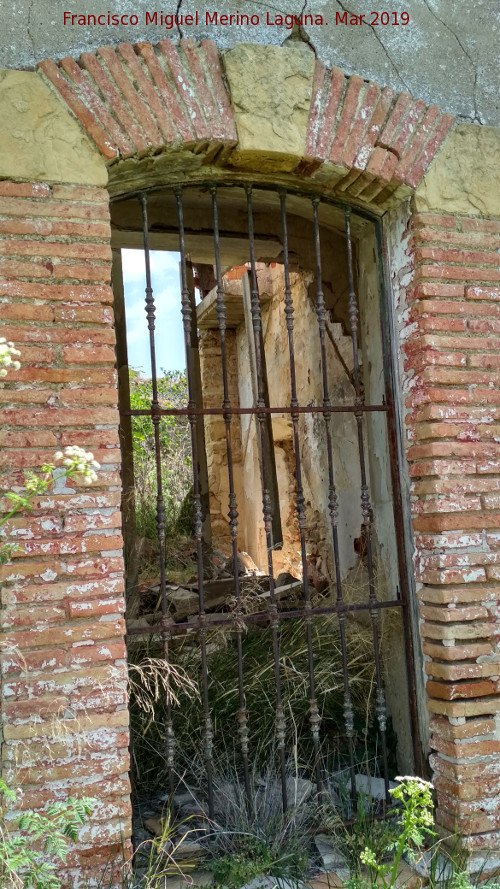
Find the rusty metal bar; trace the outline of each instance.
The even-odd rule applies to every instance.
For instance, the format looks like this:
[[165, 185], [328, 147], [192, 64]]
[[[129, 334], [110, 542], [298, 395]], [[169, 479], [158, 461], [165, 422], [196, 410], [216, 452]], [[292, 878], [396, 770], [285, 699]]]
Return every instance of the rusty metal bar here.
[[316, 309], [320, 342], [325, 430], [327, 446], [329, 505], [329, 514], [334, 556], [334, 564], [341, 649], [344, 691], [343, 713], [346, 736], [348, 740], [349, 764], [352, 804], [356, 808], [356, 795], [354, 745], [354, 714], [350, 690], [348, 670], [345, 619], [346, 608], [343, 598], [338, 529], [338, 498], [335, 482], [331, 420], [331, 402], [329, 392], [325, 336], [326, 324], [326, 313], [322, 283], [321, 247], [318, 210], [318, 200], [313, 199], [313, 232], [316, 268]]
[[[211, 190], [213, 222], [214, 248], [217, 294], [217, 313], [221, 354], [223, 390], [223, 401], [229, 493], [228, 515], [231, 538], [236, 607], [237, 612], [240, 604], [239, 570], [237, 536], [238, 532], [238, 521], [237, 500], [235, 491], [231, 435], [231, 404], [229, 396], [226, 342], [226, 309], [220, 256], [219, 225], [216, 185]], [[249, 758], [249, 734], [245, 695], [243, 670], [242, 629], [241, 623], [237, 624], [237, 659], [239, 704], [238, 721], [243, 766], [247, 808], [250, 815], [253, 808], [250, 781]]]
[[305, 533], [306, 525], [306, 511], [302, 477], [299, 434], [299, 414], [296, 409], [299, 405], [297, 394], [294, 333], [294, 309], [290, 279], [286, 206], [286, 191], [280, 191], [281, 226], [283, 250], [284, 288], [285, 293], [284, 308], [288, 342], [291, 398], [290, 404], [293, 434], [293, 442], [296, 476], [296, 509], [299, 531], [306, 618], [305, 616], [309, 679], [309, 716], [313, 741], [317, 792], [321, 793], [323, 789], [320, 755], [320, 728], [321, 720], [316, 696], [312, 636], [311, 600], [308, 579], [307, 553]]
[[[372, 606], [376, 601], [372, 545], [372, 530], [373, 518], [370, 494], [367, 480], [362, 409], [363, 398], [360, 373], [358, 339], [358, 324], [359, 312], [355, 290], [350, 215], [350, 209], [345, 210], [345, 225], [348, 273], [348, 310], [353, 348], [355, 403], [358, 408], [354, 415], [356, 420], [361, 482], [361, 502], [362, 526], [365, 531], [365, 540], [369, 590], [369, 601]], [[373, 607], [370, 611], [372, 629], [376, 684], [376, 709], [382, 746], [383, 772], [387, 802], [390, 802], [386, 736], [387, 711], [380, 660], [377, 612]]]
[[[316, 413], [354, 413], [360, 410], [364, 412], [388, 412], [388, 407], [385, 403], [380, 405], [363, 405], [359, 407], [355, 405], [332, 405], [328, 408], [319, 405], [297, 406], [293, 411], [301, 414]], [[199, 415], [224, 415], [225, 409], [221, 408], [174, 408], [170, 409], [155, 408], [154, 412], [161, 416], [186, 416], [190, 414]], [[260, 405], [256, 407], [231, 407], [230, 415], [248, 415], [293, 413], [290, 405], [278, 407]], [[151, 416], [151, 411], [147, 409], [133, 409], [121, 411], [125, 415], [142, 416]]]
[[[169, 612], [166, 594], [165, 552], [165, 527], [166, 523], [161, 460], [160, 429], [160, 417], [155, 409], [159, 407], [158, 396], [155, 334], [155, 304], [151, 279], [147, 195], [141, 194], [140, 199], [142, 218], [146, 284], [145, 293], [145, 309], [148, 322], [152, 388], [151, 417], [153, 422], [157, 495], [156, 504], [156, 519], [160, 566], [160, 590], [162, 615], [165, 620]], [[162, 636], [163, 656], [167, 666], [166, 674], [165, 699], [166, 714], [165, 723], [165, 748], [170, 794], [174, 789], [174, 766], [175, 744], [171, 710], [171, 697], [168, 682], [169, 648], [169, 633], [164, 629]]]
[[[308, 610], [300, 609], [278, 612], [278, 620], [284, 620], [300, 618], [304, 618], [308, 615], [314, 618], [336, 614], [350, 613], [391, 608], [402, 608], [403, 603], [399, 600], [378, 601], [374, 603], [365, 603], [347, 604], [343, 602], [334, 606], [316, 607]], [[192, 631], [198, 629], [198, 619], [176, 623], [169, 615], [167, 622], [169, 632], [174, 635]], [[235, 617], [230, 614], [218, 616], [209, 613], [205, 618], [205, 626], [209, 627], [226, 626], [235, 626]], [[259, 612], [247, 614], [238, 614], [238, 620], [245, 624], [264, 623], [270, 622], [271, 616], [269, 612]], [[142, 635], [159, 634], [164, 622], [141, 627], [127, 627], [127, 635]]]
[[204, 752], [206, 770], [209, 817], [214, 819], [213, 764], [213, 730], [209, 702], [207, 652], [205, 616], [202, 525], [203, 519], [201, 507], [197, 449], [198, 445], [196, 428], [197, 420], [194, 384], [192, 361], [193, 313], [191, 297], [187, 282], [187, 265], [183, 214], [182, 187], [174, 188], [178, 215], [181, 280], [181, 298], [186, 358], [186, 371], [188, 387], [188, 415], [191, 433], [191, 446], [193, 470], [193, 488], [194, 534], [196, 541], [199, 606], [199, 631], [201, 655]]
[[[286, 777], [285, 748], [286, 725], [282, 702], [277, 609], [272, 553], [272, 506], [266, 461], [262, 458], [261, 465], [262, 499], [263, 515], [266, 538], [270, 592], [270, 608], [272, 631], [276, 702], [275, 717], [276, 736], [280, 766], [282, 801], [284, 811], [288, 808]], [[257, 415], [261, 445], [261, 454], [265, 453], [266, 429], [266, 414], [260, 409], [265, 407], [262, 373], [261, 344], [262, 322], [256, 269], [252, 196], [252, 189], [249, 185], [245, 190], [247, 198], [247, 211], [250, 265], [252, 326], [254, 335], [258, 388]]]

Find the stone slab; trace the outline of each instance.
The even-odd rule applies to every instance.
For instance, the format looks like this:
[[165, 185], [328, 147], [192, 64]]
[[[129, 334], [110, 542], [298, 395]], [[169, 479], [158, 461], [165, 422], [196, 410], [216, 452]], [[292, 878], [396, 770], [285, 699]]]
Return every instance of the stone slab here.
[[104, 162], [76, 121], [58, 98], [53, 94], [35, 72], [0, 70], [0, 168], [0, 178], [26, 179], [32, 181], [38, 181], [105, 186], [107, 182], [107, 172]]
[[308, 45], [299, 41], [286, 47], [262, 46], [251, 44], [242, 44], [224, 54], [224, 66], [238, 133], [238, 147], [231, 156], [231, 163], [236, 166], [254, 167], [262, 151], [266, 153], [266, 169], [293, 170], [297, 164], [297, 157], [302, 157], [305, 153], [307, 130], [311, 99], [315, 56]]
[[480, 127], [469, 124], [460, 124], [448, 137], [439, 153], [416, 191], [414, 201], [417, 212], [457, 213], [467, 215], [500, 217], [500, 131], [492, 127]]

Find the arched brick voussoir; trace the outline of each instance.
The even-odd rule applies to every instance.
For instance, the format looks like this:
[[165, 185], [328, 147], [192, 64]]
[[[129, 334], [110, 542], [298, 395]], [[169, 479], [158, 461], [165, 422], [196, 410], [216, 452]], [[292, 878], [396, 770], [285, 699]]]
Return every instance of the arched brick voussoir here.
[[441, 114], [436, 106], [428, 106], [421, 100], [414, 100], [409, 93], [396, 94], [392, 89], [380, 87], [355, 75], [347, 78], [338, 67], [328, 71], [320, 61], [316, 61], [305, 154], [317, 165], [325, 162], [339, 167], [337, 189], [364, 202], [382, 202], [402, 185], [411, 191], [417, 187], [454, 122], [452, 114]]
[[59, 94], [107, 160], [147, 153], [171, 144], [194, 143], [202, 140], [218, 142], [230, 146], [237, 143], [236, 126], [229, 98], [223, 80], [218, 50], [212, 41], [204, 40], [198, 47], [193, 40], [181, 40], [178, 46], [164, 39], [156, 47], [146, 42], [135, 44], [123, 43], [114, 48], [106, 46], [93, 53], [83, 53], [78, 62], [70, 58], [62, 59], [57, 65], [52, 59], [40, 62], [37, 69]]
[[[210, 144], [239, 148], [232, 159], [242, 163], [247, 135], [251, 132], [250, 158], [246, 157], [244, 165], [259, 163], [258, 158], [283, 153], [284, 148], [268, 142], [270, 121], [274, 134], [273, 103], [267, 96], [268, 110], [248, 104], [239, 108], [240, 80], [244, 79], [244, 96], [251, 95], [258, 69], [259, 87], [262, 94], [262, 70], [257, 61], [269, 67], [269, 95], [275, 91], [270, 64], [280, 60], [287, 71], [293, 68], [291, 49], [273, 47], [272, 60], [266, 58], [267, 47], [253, 47], [248, 61], [249, 47], [242, 46], [237, 61], [228, 72], [228, 56], [234, 56], [237, 48], [225, 55], [224, 62], [234, 108], [224, 79], [219, 53], [213, 41], [203, 40], [198, 47], [193, 40], [180, 40], [178, 45], [164, 38], [155, 46], [147, 42], [103, 47], [92, 53], [83, 53], [78, 62], [70, 58], [42, 61], [37, 68], [69, 107], [107, 160], [154, 153], [167, 146]], [[399, 94], [354, 75], [348, 78], [340, 68], [329, 70], [318, 60], [310, 66], [299, 64], [303, 94], [297, 116], [282, 114], [277, 126], [283, 146], [294, 146], [287, 160], [287, 169], [307, 178], [322, 166], [335, 190], [364, 203], [385, 204], [395, 192], [409, 193], [418, 186], [454, 122], [453, 117], [405, 92]]]

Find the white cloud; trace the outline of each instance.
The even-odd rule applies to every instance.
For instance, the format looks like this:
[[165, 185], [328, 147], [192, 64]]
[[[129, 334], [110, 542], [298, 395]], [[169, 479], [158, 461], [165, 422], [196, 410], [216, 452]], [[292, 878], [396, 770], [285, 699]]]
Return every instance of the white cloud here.
[[[185, 366], [179, 275], [179, 254], [153, 251], [150, 255], [152, 285], [155, 302], [155, 337], [158, 369], [180, 369]], [[149, 344], [149, 335], [145, 310], [145, 290], [146, 282], [143, 250], [122, 250], [122, 259], [127, 325], [127, 340], [130, 366], [141, 369], [144, 374], [149, 375], [150, 371]]]

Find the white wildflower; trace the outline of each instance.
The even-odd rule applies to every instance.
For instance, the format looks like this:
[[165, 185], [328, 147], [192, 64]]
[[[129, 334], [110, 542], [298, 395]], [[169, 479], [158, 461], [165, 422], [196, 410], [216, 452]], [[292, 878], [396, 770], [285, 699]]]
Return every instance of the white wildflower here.
[[13, 342], [7, 342], [4, 337], [0, 337], [0, 376], [4, 378], [7, 374], [7, 368], [14, 370], [19, 370], [21, 365], [19, 361], [15, 360], [21, 355], [20, 351], [15, 348]]
[[78, 473], [82, 475], [84, 484], [89, 485], [97, 480], [97, 476], [95, 469], [100, 469], [100, 464], [95, 460], [92, 452], [87, 452], [82, 448], [78, 446], [69, 446], [64, 449], [64, 453], [59, 451], [54, 455], [54, 459], [61, 460], [66, 469], [67, 473]]

